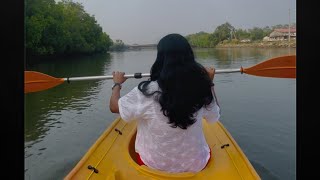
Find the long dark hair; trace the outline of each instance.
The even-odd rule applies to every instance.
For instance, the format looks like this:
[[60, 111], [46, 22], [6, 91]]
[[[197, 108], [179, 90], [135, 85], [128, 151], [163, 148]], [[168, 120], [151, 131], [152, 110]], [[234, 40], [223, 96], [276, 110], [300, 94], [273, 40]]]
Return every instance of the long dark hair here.
[[[213, 100], [213, 96], [211, 90], [212, 83], [205, 68], [200, 64], [195, 61], [194, 55], [191, 47], [187, 40], [182, 36], [178, 34], [169, 34], [160, 40], [157, 46], [157, 57], [155, 62], [152, 66], [150, 71], [151, 77], [149, 81], [144, 81], [139, 84], [138, 88], [145, 96], [149, 97], [157, 93], [156, 100], [161, 104], [161, 110], [165, 116], [169, 118], [169, 124], [174, 128], [178, 127], [185, 129], [196, 121], [194, 115], [199, 109], [210, 104]], [[148, 86], [151, 81], [157, 81], [157, 82], [162, 92], [158, 91], [148, 92]]]

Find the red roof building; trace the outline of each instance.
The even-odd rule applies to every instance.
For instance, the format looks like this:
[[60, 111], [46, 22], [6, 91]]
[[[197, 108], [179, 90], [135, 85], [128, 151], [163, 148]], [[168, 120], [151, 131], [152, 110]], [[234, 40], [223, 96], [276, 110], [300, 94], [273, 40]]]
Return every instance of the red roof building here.
[[296, 29], [295, 27], [291, 27], [290, 29], [289, 28], [275, 29], [274, 30], [269, 36], [270, 40], [285, 40], [289, 38], [289, 31], [290, 31], [290, 37], [291, 39], [295, 39], [296, 37]]
[[[289, 33], [289, 28], [285, 28], [287, 29], [275, 29], [273, 30], [281, 33]], [[296, 33], [296, 28], [290, 28], [290, 33]]]

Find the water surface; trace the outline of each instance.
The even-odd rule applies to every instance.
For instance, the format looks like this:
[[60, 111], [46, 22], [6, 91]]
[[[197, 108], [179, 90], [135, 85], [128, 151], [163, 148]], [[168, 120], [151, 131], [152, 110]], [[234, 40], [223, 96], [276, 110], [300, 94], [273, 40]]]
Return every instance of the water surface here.
[[[111, 80], [101, 80], [97, 81], [85, 81], [63, 84], [45, 91], [25, 95], [25, 179], [39, 180], [56, 179], [62, 179], [76, 164], [107, 127], [118, 116], [109, 111], [109, 100], [113, 83]], [[222, 110], [221, 121], [229, 131], [253, 165], [261, 177], [266, 180], [271, 179], [291, 180], [296, 178], [296, 79], [288, 79], [259, 77], [238, 73], [230, 74], [217, 74], [214, 81], [219, 103]], [[132, 74], [136, 72], [148, 73], [156, 55], [156, 50], [142, 50], [113, 53], [80, 58], [61, 59], [54, 61], [44, 61], [38, 64], [28, 66], [27, 70], [35, 70], [56, 77], [70, 77], [108, 75], [117, 70]], [[196, 60], [205, 66], [213, 65], [218, 69], [249, 67], [267, 59], [288, 54], [295, 54], [295, 49], [243, 48], [222, 48], [220, 49], [201, 49], [195, 50]], [[142, 80], [128, 79], [123, 86], [121, 93], [123, 95], [128, 92]]]

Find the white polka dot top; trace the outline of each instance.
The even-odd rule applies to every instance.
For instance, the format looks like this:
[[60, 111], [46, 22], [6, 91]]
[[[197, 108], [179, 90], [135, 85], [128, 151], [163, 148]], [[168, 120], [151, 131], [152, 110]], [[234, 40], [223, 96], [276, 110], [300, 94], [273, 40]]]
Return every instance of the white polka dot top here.
[[[151, 97], [144, 96], [140, 90], [136, 87], [127, 94], [119, 99], [118, 103], [120, 115], [123, 120], [128, 122], [132, 120], [138, 120], [137, 133], [135, 145], [135, 151], [140, 154], [141, 159], [148, 167], [168, 172], [200, 172], [206, 165], [210, 156], [210, 150], [206, 142], [202, 128], [202, 118], [205, 118], [207, 121], [212, 122], [218, 121], [220, 117], [220, 108], [214, 101], [206, 108], [202, 108], [195, 114], [197, 121], [185, 130], [178, 127], [173, 129], [168, 123], [168, 117], [164, 116], [161, 110], [161, 105]], [[148, 87], [151, 91], [160, 90], [157, 82], [151, 82]]]

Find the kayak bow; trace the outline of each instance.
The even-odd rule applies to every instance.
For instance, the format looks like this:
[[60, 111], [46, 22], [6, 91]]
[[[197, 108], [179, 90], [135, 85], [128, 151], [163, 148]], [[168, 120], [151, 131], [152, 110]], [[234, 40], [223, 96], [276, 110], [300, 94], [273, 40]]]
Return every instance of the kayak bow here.
[[184, 173], [169, 173], [153, 169], [146, 166], [139, 166], [136, 161], [135, 147], [134, 149], [137, 128], [136, 128], [138, 122], [134, 121], [127, 123], [118, 117], [100, 137], [84, 156], [65, 178], [66, 180], [73, 179], [108, 179], [112, 180], [143, 179], [212, 179], [239, 179], [246, 180], [261, 179], [245, 155], [230, 134], [224, 127], [221, 122], [209, 123], [205, 120], [202, 121], [205, 137], [208, 144], [212, 151], [212, 156], [205, 169], [197, 173], [186, 172]]

